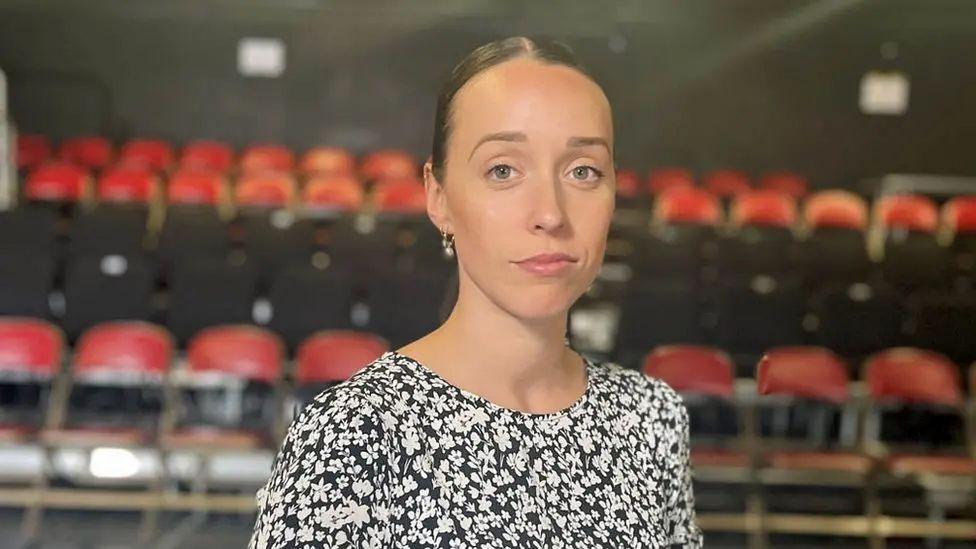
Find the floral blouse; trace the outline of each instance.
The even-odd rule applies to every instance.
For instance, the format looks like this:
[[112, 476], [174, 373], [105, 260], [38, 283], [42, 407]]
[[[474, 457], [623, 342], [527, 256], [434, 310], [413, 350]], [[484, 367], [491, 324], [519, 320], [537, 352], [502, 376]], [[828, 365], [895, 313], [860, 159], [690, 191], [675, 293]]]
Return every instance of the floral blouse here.
[[321, 392], [295, 419], [274, 464], [271, 480], [258, 492], [258, 516], [248, 549], [374, 548], [701, 548], [704, 538], [696, 522], [688, 443], [688, 415], [679, 395], [663, 382], [610, 363], [597, 363], [584, 356], [589, 380], [584, 394], [566, 409], [550, 414], [531, 414], [504, 408], [451, 384], [424, 365], [395, 351], [389, 351], [345, 382]]

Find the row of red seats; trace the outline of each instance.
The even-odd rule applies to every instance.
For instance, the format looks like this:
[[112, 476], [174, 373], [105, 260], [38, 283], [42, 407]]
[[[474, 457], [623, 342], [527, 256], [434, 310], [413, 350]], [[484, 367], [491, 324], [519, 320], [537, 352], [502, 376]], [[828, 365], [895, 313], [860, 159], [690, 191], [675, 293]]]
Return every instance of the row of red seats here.
[[[869, 356], [863, 363], [861, 376], [870, 402], [890, 408], [899, 402], [914, 405], [941, 407], [965, 417], [970, 413], [959, 367], [946, 356], [930, 350], [903, 347], [884, 350]], [[855, 399], [848, 367], [842, 359], [825, 347], [779, 347], [766, 353], [758, 363], [755, 371], [756, 393], [761, 396], [770, 395], [821, 401], [839, 407], [854, 406]], [[867, 474], [880, 458], [889, 469], [909, 473], [976, 474], [976, 456], [961, 451], [930, 454], [906, 453], [887, 449], [876, 440], [864, 446], [872, 452], [859, 452], [852, 449], [834, 451], [812, 448], [773, 451], [761, 457], [773, 467], [826, 470], [843, 469]], [[646, 356], [642, 368], [647, 375], [661, 379], [686, 396], [695, 395], [730, 401], [736, 400], [733, 361], [724, 351], [706, 346], [674, 345], [659, 347]], [[750, 453], [741, 447], [737, 449], [721, 448], [697, 448], [691, 452], [696, 466], [750, 466]], [[976, 395], [976, 362], [970, 368], [971, 394]], [[972, 431], [961, 438], [976, 436]]]
[[300, 188], [289, 173], [269, 171], [244, 174], [233, 184], [219, 172], [194, 169], [182, 169], [172, 174], [164, 186], [156, 173], [137, 166], [119, 166], [105, 170], [93, 181], [89, 171], [72, 163], [47, 163], [30, 173], [23, 187], [24, 198], [30, 201], [71, 203], [90, 201], [93, 197], [97, 202], [157, 204], [164, 201], [173, 204], [198, 204], [221, 205], [231, 203], [243, 207], [288, 207], [299, 204], [310, 207], [334, 209], [342, 211], [356, 211], [370, 204], [380, 211], [424, 212], [426, 202], [423, 184], [415, 176], [380, 178], [368, 191], [360, 179], [350, 174], [320, 174], [312, 177]]
[[[700, 187], [721, 198], [732, 198], [739, 194], [746, 193], [756, 190], [772, 190], [782, 192], [797, 199], [801, 198], [809, 192], [809, 185], [801, 175], [786, 171], [764, 173], [755, 183], [745, 172], [731, 169], [718, 169], [706, 173], [701, 177]], [[648, 195], [655, 196], [666, 190], [678, 188], [693, 188], [698, 187], [694, 174], [686, 168], [670, 167], [651, 170], [647, 177], [643, 178], [634, 170], [618, 170], [617, 175], [618, 194], [625, 198], [636, 198]]]
[[[218, 173], [188, 169], [174, 173], [165, 187], [166, 201], [172, 204], [221, 204], [230, 199], [239, 206], [284, 207], [300, 202], [306, 206], [334, 208], [349, 211], [359, 210], [366, 204], [368, 193], [359, 180], [351, 175], [322, 175], [313, 177], [299, 190], [293, 178], [286, 173], [262, 172], [242, 176], [231, 190], [226, 178]], [[802, 221], [808, 227], [833, 227], [864, 230], [872, 217], [881, 228], [899, 228], [935, 234], [941, 227], [950, 234], [976, 231], [976, 196], [957, 197], [947, 202], [941, 209], [930, 198], [917, 195], [893, 195], [879, 197], [869, 215], [867, 202], [855, 194], [837, 189], [813, 193], [802, 203]], [[98, 201], [152, 203], [162, 198], [163, 188], [156, 174], [141, 168], [114, 168], [103, 173], [92, 188], [91, 178], [86, 170], [70, 164], [48, 164], [32, 172], [25, 183], [24, 194], [28, 200], [74, 202], [94, 195]], [[728, 220], [734, 225], [797, 226], [800, 220], [799, 205], [791, 195], [779, 190], [753, 190], [737, 194], [732, 202]], [[666, 223], [722, 224], [724, 216], [720, 196], [696, 187], [674, 187], [661, 192], [654, 204], [654, 219]], [[395, 210], [422, 213], [426, 207], [423, 185], [414, 177], [383, 178], [372, 189], [370, 200], [381, 211]]]
[[[776, 190], [752, 190], [738, 194], [732, 199], [728, 220], [733, 226], [753, 225], [790, 228], [800, 226], [811, 228], [827, 227], [860, 230], [866, 230], [872, 222], [881, 229], [898, 228], [932, 234], [944, 230], [949, 234], [976, 231], [976, 195], [955, 197], [943, 205], [941, 211], [934, 201], [925, 196], [906, 194], [880, 196], [874, 203], [869, 214], [868, 203], [858, 195], [844, 190], [827, 190], [816, 192], [806, 197], [801, 204], [789, 194]], [[724, 212], [719, 196], [706, 190], [694, 187], [675, 187], [661, 192], [654, 204], [653, 216], [655, 221], [666, 224], [687, 223], [716, 226], [724, 222]]]
[[[72, 384], [78, 387], [135, 380], [137, 386], [160, 387], [168, 383], [188, 387], [198, 383], [211, 386], [215, 380], [256, 383], [270, 387], [280, 382], [287, 375], [297, 387], [310, 386], [317, 387], [341, 381], [388, 350], [388, 343], [376, 335], [346, 331], [324, 331], [310, 336], [297, 350], [293, 371], [286, 371], [285, 345], [274, 332], [250, 325], [218, 326], [201, 331], [188, 345], [185, 361], [177, 374], [174, 339], [163, 327], [143, 321], [115, 321], [99, 324], [87, 330], [77, 342], [72, 356], [66, 361], [65, 337], [57, 326], [38, 319], [7, 317], [0, 319], [0, 375], [7, 380], [29, 381], [34, 384], [49, 385], [56, 382], [64, 364], [68, 364]], [[153, 431], [137, 427], [106, 429], [76, 424], [70, 428], [63, 424], [43, 425], [40, 421], [32, 423], [0, 423], [0, 441], [8, 443], [27, 442], [38, 437], [50, 441], [84, 441], [86, 445], [148, 443]], [[258, 429], [244, 429], [239, 426], [224, 433], [238, 446], [246, 439], [248, 448], [273, 447], [274, 441], [268, 439], [269, 432]], [[209, 429], [202, 440], [195, 436], [197, 429], [190, 427], [165, 433], [170, 446], [193, 441], [211, 445], [220, 445], [220, 433]]]
[[[700, 496], [708, 493], [703, 483], [729, 493], [729, 483], [748, 486], [744, 519], [755, 521], [756, 528], [750, 530], [750, 545], [768, 547], [772, 521], [780, 522], [779, 530], [830, 535], [856, 535], [871, 538], [871, 547], [884, 547], [884, 537], [896, 535], [883, 527], [898, 524], [899, 536], [972, 538], [973, 480], [976, 476], [976, 362], [969, 369], [970, 396], [965, 395], [960, 367], [943, 355], [918, 348], [890, 348], [865, 358], [858, 383], [853, 381], [847, 364], [831, 351], [821, 347], [783, 347], [770, 350], [756, 363], [753, 383], [736, 386], [732, 361], [726, 353], [710, 347], [677, 345], [659, 347], [646, 356], [642, 369], [647, 375], [664, 380], [683, 395], [693, 420], [690, 456]], [[737, 429], [734, 435], [709, 439], [695, 436], [694, 421], [696, 411], [706, 407], [717, 402], [723, 417], [731, 417]], [[798, 498], [806, 486], [836, 493], [831, 507], [825, 508], [823, 500]], [[784, 426], [784, 417], [792, 427], [805, 410], [809, 431], [802, 437]], [[892, 505], [921, 490], [924, 496], [907, 507]], [[837, 434], [831, 434], [827, 413], [837, 419]], [[938, 442], [928, 436], [932, 432], [952, 435]], [[905, 431], [901, 437], [893, 436], [892, 421]], [[916, 511], [939, 520], [918, 521]], [[926, 423], [918, 423], [919, 413], [928, 414]], [[838, 504], [850, 514], [837, 515]]]
[[155, 139], [136, 139], [128, 141], [116, 150], [112, 142], [103, 137], [91, 136], [77, 137], [63, 141], [56, 151], [47, 137], [39, 135], [22, 135], [17, 140], [17, 165], [20, 170], [30, 171], [54, 159], [65, 161], [89, 170], [100, 171], [115, 166], [137, 167], [156, 172], [167, 172], [177, 169], [201, 170], [226, 174], [232, 171], [243, 173], [267, 172], [298, 173], [304, 177], [324, 175], [358, 175], [367, 180], [390, 178], [415, 177], [419, 175], [419, 165], [413, 156], [403, 151], [390, 149], [373, 152], [358, 160], [350, 151], [336, 147], [314, 147], [299, 157], [290, 149], [280, 144], [257, 144], [245, 148], [238, 158], [230, 145], [216, 141], [193, 141], [178, 151], [169, 142]]
[[[146, 322], [118, 321], [93, 326], [78, 340], [70, 364], [70, 376], [77, 385], [109, 379], [138, 379], [142, 385], [167, 384], [174, 356], [173, 338], [161, 327]], [[870, 402], [889, 407], [894, 402], [945, 407], [965, 417], [970, 413], [958, 366], [942, 354], [922, 349], [898, 348], [879, 352], [865, 359], [862, 376]], [[184, 368], [178, 377], [184, 385], [218, 376], [273, 386], [285, 376], [284, 346], [275, 334], [255, 326], [219, 326], [202, 331], [189, 344]], [[848, 368], [842, 359], [827, 349], [818, 347], [785, 347], [768, 351], [756, 366], [756, 394], [819, 400], [842, 408], [854, 402]], [[806, 449], [777, 450], [762, 456], [762, 461], [780, 469], [837, 470], [867, 474], [881, 463], [894, 472], [957, 475], [976, 475], [976, 456], [963, 453], [913, 453], [878, 451], [880, 441], [870, 441], [873, 451]], [[680, 392], [734, 401], [734, 363], [724, 351], [702, 346], [675, 345], [660, 347], [649, 353], [643, 363], [644, 374], [663, 380]], [[292, 377], [296, 386], [312, 386], [340, 382], [388, 350], [387, 342], [371, 334], [328, 330], [309, 337], [297, 351]], [[29, 379], [33, 382], [53, 382], [61, 370], [66, 347], [60, 329], [44, 321], [22, 318], [0, 319], [0, 369], [6, 379]], [[741, 448], [696, 448], [692, 454], [695, 467], [754, 466], [754, 452]], [[30, 426], [10, 424], [0, 426], [0, 440], [21, 441], [37, 435]], [[148, 433], [136, 429], [111, 431], [112, 442], [144, 438]], [[83, 431], [67, 435], [61, 426], [54, 426], [59, 432], [45, 435], [62, 439], [83, 436]], [[195, 440], [191, 432], [173, 432], [169, 433], [173, 440]], [[976, 363], [969, 379], [976, 395]], [[239, 429], [233, 432], [236, 442], [242, 435]], [[104, 431], [87, 433], [96, 438]]]

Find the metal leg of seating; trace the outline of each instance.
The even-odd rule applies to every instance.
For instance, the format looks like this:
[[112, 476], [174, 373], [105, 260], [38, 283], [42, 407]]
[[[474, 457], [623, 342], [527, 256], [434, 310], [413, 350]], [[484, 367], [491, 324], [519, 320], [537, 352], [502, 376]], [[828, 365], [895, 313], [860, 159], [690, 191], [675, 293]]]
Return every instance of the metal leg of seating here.
[[[930, 521], [938, 523], [945, 520], [946, 516], [945, 509], [938, 505], [930, 504], [927, 517]], [[925, 541], [925, 545], [926, 549], [940, 549], [943, 545], [943, 540], [941, 536], [931, 534], [926, 536]]]
[[[206, 453], [200, 453], [198, 456], [198, 467], [193, 482], [192, 493], [203, 500], [207, 498], [209, 486], [208, 470], [210, 462], [210, 456]], [[209, 513], [209, 509], [206, 504], [196, 511], [206, 517]]]
[[747, 497], [746, 521], [748, 530], [748, 545], [749, 549], [765, 549], [769, 546], [766, 524], [766, 512], [762, 490], [762, 486], [756, 483], [752, 483], [749, 488], [749, 493]]
[[[46, 495], [50, 486], [50, 479], [56, 473], [53, 460], [54, 447], [42, 438], [41, 442], [42, 456], [41, 466], [32, 484], [32, 496], [30, 504], [25, 508], [21, 528], [23, 538], [29, 542], [36, 540], [40, 532]], [[47, 408], [45, 412], [44, 429], [58, 428], [63, 425], [67, 409], [72, 382], [69, 372], [65, 367], [54, 380]]]
[[31, 484], [31, 497], [30, 502], [24, 509], [24, 513], [20, 529], [25, 542], [30, 543], [36, 541], [41, 528], [41, 523], [43, 519], [44, 507], [44, 496], [47, 491], [49, 485], [48, 476], [50, 468], [48, 464], [48, 453], [46, 449], [41, 464], [41, 469], [37, 476]]
[[878, 484], [877, 473], [873, 471], [868, 474], [865, 483], [864, 493], [865, 501], [865, 510], [868, 520], [868, 524], [870, 529], [869, 538], [869, 545], [870, 549], [886, 549], [886, 538], [880, 530], [881, 508], [880, 499], [878, 491]]
[[741, 439], [745, 446], [749, 459], [749, 481], [747, 487], [746, 512], [747, 526], [749, 530], [748, 539], [748, 545], [750, 549], [766, 549], [769, 545], [766, 518], [767, 509], [765, 504], [764, 489], [760, 472], [762, 467], [761, 447], [758, 432], [758, 415], [755, 400], [743, 404], [741, 410], [742, 421], [740, 425]]
[[158, 467], [148, 487], [150, 493], [153, 497], [153, 504], [148, 506], [143, 510], [140, 523], [139, 534], [140, 545], [147, 546], [157, 535], [159, 523], [159, 517], [162, 512], [163, 501], [163, 496], [167, 477], [165, 473], [166, 468], [162, 452], [157, 446], [156, 454], [158, 462]]

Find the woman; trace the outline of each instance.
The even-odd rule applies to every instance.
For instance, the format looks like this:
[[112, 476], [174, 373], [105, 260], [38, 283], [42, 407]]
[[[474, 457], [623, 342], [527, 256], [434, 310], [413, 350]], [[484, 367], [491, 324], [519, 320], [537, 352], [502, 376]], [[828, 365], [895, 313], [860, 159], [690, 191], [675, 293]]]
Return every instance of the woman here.
[[252, 548], [389, 547], [431, 548], [556, 547], [701, 547], [702, 535], [696, 524], [688, 456], [688, 418], [679, 396], [661, 381], [580, 356], [565, 344], [568, 308], [593, 282], [602, 262], [615, 196], [611, 109], [603, 90], [586, 74], [565, 46], [513, 37], [477, 48], [455, 68], [438, 101], [432, 157], [424, 168], [428, 216], [442, 232], [445, 251], [458, 261], [458, 299], [448, 319], [432, 333], [397, 350], [387, 352], [348, 381], [321, 393], [292, 424], [267, 485], [261, 490]]

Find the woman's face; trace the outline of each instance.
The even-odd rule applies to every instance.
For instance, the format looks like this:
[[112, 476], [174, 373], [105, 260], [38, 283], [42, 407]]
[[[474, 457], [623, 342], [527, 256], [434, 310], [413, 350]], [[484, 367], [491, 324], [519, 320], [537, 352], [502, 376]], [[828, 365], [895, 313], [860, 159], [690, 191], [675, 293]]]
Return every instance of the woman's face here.
[[[570, 68], [525, 58], [507, 61], [477, 75], [461, 88], [455, 97], [442, 187], [435, 184], [427, 166], [428, 210], [435, 225], [453, 234], [461, 277], [468, 277], [495, 304], [519, 318], [538, 319], [564, 314], [593, 281], [602, 263], [609, 225], [615, 204], [612, 119], [609, 104], [601, 89], [587, 77]], [[529, 260], [541, 254], [562, 254], [562, 261]]]

